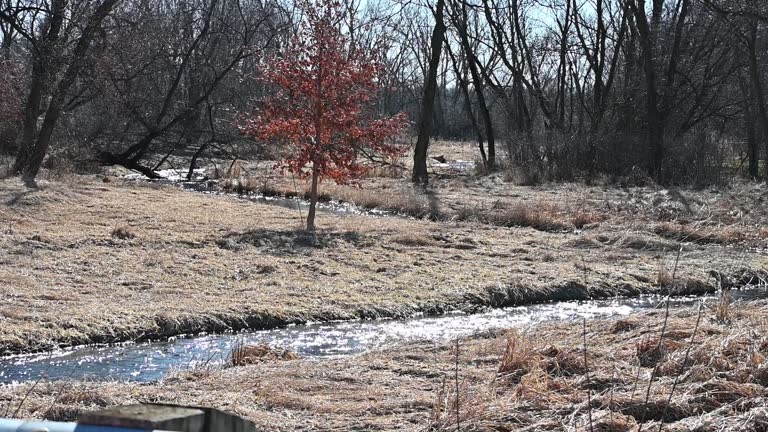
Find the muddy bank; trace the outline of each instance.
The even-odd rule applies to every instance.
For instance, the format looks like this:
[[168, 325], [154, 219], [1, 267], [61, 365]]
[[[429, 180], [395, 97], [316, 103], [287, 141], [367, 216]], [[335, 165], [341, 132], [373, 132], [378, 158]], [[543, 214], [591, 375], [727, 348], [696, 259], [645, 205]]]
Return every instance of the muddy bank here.
[[528, 228], [505, 228], [468, 221], [430, 221], [383, 217], [319, 215], [320, 231], [314, 237], [300, 231], [297, 211], [224, 197], [182, 191], [176, 188], [76, 178], [72, 183], [41, 183], [41, 189], [29, 189], [16, 179], [0, 181], [0, 225], [6, 228], [0, 234], [0, 295], [0, 354], [40, 351], [62, 346], [167, 338], [176, 335], [269, 328], [315, 321], [392, 318], [499, 307], [557, 300], [576, 300], [666, 292], [672, 281], [677, 250], [683, 244], [675, 285], [681, 294], [711, 292], [721, 285], [736, 287], [766, 279], [767, 257], [751, 250], [712, 244], [680, 243], [627, 226], [599, 224], [579, 232], [550, 233]]
[[457, 344], [410, 343], [352, 358], [322, 361], [292, 360], [293, 356], [282, 356], [243, 367], [202, 367], [173, 374], [161, 382], [150, 384], [71, 382], [29, 384], [0, 390], [0, 408], [9, 407], [21, 417], [73, 420], [82, 412], [112, 405], [140, 402], [160, 402], [212, 406], [248, 417], [264, 430], [456, 430], [458, 417], [462, 430], [600, 430], [627, 431], [639, 429], [657, 430], [662, 422], [664, 431], [762, 430], [768, 422], [765, 401], [768, 396], [768, 339], [758, 330], [768, 325], [768, 305], [764, 301], [750, 304], [727, 304], [674, 309], [667, 320], [662, 309], [617, 319], [544, 325], [464, 339]]

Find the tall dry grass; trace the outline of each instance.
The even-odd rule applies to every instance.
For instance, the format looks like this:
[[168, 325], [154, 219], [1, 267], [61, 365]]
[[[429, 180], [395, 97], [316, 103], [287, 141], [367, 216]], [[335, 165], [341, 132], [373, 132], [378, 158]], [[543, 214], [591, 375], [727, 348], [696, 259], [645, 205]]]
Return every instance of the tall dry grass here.
[[[728, 305], [729, 322], [723, 320], [725, 299], [716, 304], [691, 309], [656, 313], [640, 317], [616, 320], [612, 327], [603, 323], [558, 325], [525, 333], [513, 331], [507, 337], [494, 380], [488, 383], [491, 389], [482, 401], [471, 402], [484, 410], [463, 421], [465, 430], [496, 430], [506, 421], [512, 425], [509, 413], [518, 413], [524, 420], [511, 430], [646, 431], [693, 430], [694, 425], [709, 424], [715, 430], [760, 430], [768, 424], [768, 411], [759, 410], [762, 400], [768, 396], [768, 335], [759, 329], [768, 328], [768, 315], [764, 314], [765, 306], [734, 309]], [[456, 430], [456, 425], [447, 414], [436, 430]], [[469, 395], [478, 393], [476, 388], [463, 390]], [[502, 412], [493, 412], [501, 402], [504, 407]]]

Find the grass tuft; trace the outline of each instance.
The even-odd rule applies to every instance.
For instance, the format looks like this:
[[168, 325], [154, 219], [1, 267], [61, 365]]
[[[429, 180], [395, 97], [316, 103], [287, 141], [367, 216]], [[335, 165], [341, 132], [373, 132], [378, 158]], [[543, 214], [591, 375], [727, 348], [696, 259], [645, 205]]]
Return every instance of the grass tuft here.
[[136, 236], [128, 227], [123, 226], [114, 228], [111, 232], [111, 238], [116, 239], [127, 240], [134, 239]]
[[698, 228], [694, 227], [689, 224], [671, 223], [658, 224], [654, 229], [655, 233], [660, 236], [669, 239], [682, 242], [690, 242], [700, 244], [733, 244], [743, 242], [748, 238], [745, 232], [741, 229], [730, 227], [714, 227], [710, 228], [706, 227]]
[[577, 210], [571, 217], [570, 223], [578, 229], [582, 229], [587, 227], [594, 226], [606, 220], [608, 218], [605, 214], [595, 211]]
[[542, 231], [555, 232], [567, 231], [571, 229], [571, 225], [558, 219], [559, 209], [554, 205], [543, 203], [530, 204], [524, 203], [520, 203], [508, 209], [494, 215], [493, 219], [496, 225], [506, 226], [529, 227]]
[[506, 347], [501, 359], [497, 373], [505, 379], [519, 382], [520, 378], [529, 372], [533, 366], [537, 364], [540, 360], [540, 355], [533, 349], [533, 345], [526, 339], [515, 333], [506, 340]]
[[233, 347], [230, 353], [227, 365], [231, 367], [237, 367], [256, 364], [266, 361], [285, 360], [296, 360], [300, 359], [299, 355], [294, 352], [288, 350], [273, 348], [266, 344], [247, 345], [242, 342], [237, 342]]
[[729, 297], [729, 290], [724, 288], [721, 292], [720, 298], [717, 305], [715, 309], [715, 316], [717, 321], [723, 323], [730, 323], [732, 315], [730, 298]]

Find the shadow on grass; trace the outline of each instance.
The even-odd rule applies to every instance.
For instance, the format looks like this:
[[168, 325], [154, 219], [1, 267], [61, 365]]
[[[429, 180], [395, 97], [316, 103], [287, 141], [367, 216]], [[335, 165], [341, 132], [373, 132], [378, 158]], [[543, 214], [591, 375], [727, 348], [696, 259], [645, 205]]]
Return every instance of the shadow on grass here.
[[365, 247], [368, 243], [365, 238], [355, 231], [331, 232], [310, 232], [303, 230], [273, 230], [260, 229], [241, 232], [229, 232], [216, 242], [220, 248], [229, 250], [238, 251], [250, 246], [257, 247], [275, 255], [286, 255], [309, 254], [313, 250], [337, 246], [346, 243], [359, 247]]
[[41, 190], [38, 184], [32, 179], [26, 178], [22, 178], [25, 189], [21, 190], [14, 188], [16, 190], [9, 191], [10, 198], [5, 203], [5, 205], [10, 206], [14, 206], [25, 203], [25, 199], [30, 196], [34, 193]]

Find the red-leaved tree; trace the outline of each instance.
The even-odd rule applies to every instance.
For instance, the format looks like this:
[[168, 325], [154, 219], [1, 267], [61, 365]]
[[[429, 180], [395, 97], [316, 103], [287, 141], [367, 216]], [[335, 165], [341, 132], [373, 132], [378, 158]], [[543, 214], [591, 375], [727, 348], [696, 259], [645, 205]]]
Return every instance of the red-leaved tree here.
[[307, 231], [313, 231], [318, 191], [318, 182], [327, 177], [338, 183], [345, 183], [358, 178], [369, 169], [370, 164], [364, 162], [362, 156], [371, 159], [376, 156], [393, 157], [402, 154], [407, 149], [393, 143], [393, 137], [408, 124], [404, 114], [381, 118], [376, 116], [375, 103], [380, 84], [379, 77], [383, 70], [380, 60], [384, 49], [364, 50], [352, 43], [343, 30], [348, 11], [337, 1], [323, 0], [313, 3], [309, 0], [299, 5], [304, 15], [297, 33], [283, 53], [268, 60], [261, 71], [263, 79], [273, 94], [263, 100], [255, 115], [243, 121], [240, 127], [243, 133], [256, 139], [274, 142], [289, 148], [277, 166], [303, 178], [311, 177], [311, 200], [306, 225]]

